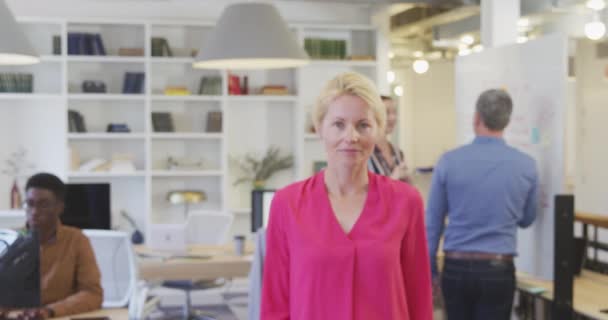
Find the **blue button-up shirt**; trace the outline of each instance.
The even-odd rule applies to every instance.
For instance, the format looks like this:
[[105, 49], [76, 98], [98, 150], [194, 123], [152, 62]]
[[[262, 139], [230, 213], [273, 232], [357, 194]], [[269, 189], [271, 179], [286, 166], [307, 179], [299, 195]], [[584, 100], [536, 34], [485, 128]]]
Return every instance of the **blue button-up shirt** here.
[[446, 213], [448, 218], [443, 247], [445, 251], [474, 252], [504, 254], [516, 254], [516, 237], [517, 227], [528, 227], [535, 220], [538, 201], [538, 176], [534, 159], [522, 152], [507, 145], [503, 139], [485, 136], [477, 136], [471, 144], [460, 147], [443, 155], [435, 167], [426, 212], [427, 233], [433, 276], [437, 275], [436, 253], [441, 235], [443, 233]]

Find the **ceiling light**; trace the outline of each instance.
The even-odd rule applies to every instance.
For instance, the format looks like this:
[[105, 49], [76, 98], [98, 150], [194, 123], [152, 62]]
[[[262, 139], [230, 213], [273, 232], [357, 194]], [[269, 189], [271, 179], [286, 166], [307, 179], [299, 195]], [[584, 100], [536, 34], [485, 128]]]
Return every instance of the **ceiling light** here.
[[395, 56], [394, 52], [390, 51], [389, 50], [388, 54], [387, 54], [389, 59], [393, 59]]
[[423, 56], [423, 52], [418, 50], [414, 52], [413, 55], [416, 58], [421, 58]]
[[517, 43], [521, 44], [526, 42], [530, 39], [526, 36], [518, 36], [516, 40]]
[[214, 28], [203, 45], [193, 64], [194, 68], [219, 69], [256, 69], [289, 68], [297, 67], [307, 64], [309, 60], [301, 45], [297, 42], [295, 37], [281, 17], [277, 9], [270, 3], [248, 2], [229, 5], [223, 12]]
[[389, 84], [393, 83], [395, 80], [395, 72], [393, 71], [388, 71], [387, 74], [387, 80]]
[[429, 68], [429, 62], [426, 60], [422, 59], [418, 59], [413, 62], [412, 67], [415, 73], [416, 72], [418, 74], [423, 74], [427, 72]]
[[596, 40], [600, 39], [604, 36], [606, 31], [606, 27], [603, 22], [599, 21], [593, 21], [586, 24], [585, 25], [584, 30], [585, 34], [588, 38], [592, 40]]
[[0, 0], [0, 65], [21, 65], [38, 63], [40, 61], [38, 56], [13, 16], [4, 0]]
[[603, 10], [606, 6], [606, 4], [604, 0], [588, 0], [586, 3], [587, 8], [591, 9], [592, 10], [599, 11]]
[[471, 45], [475, 42], [475, 38], [471, 35], [467, 34], [468, 35], [463, 35], [460, 39], [461, 42], [467, 45]]
[[403, 86], [399, 85], [395, 87], [393, 91], [396, 96], [402, 97], [404, 92]]
[[481, 52], [483, 49], [483, 45], [479, 44], [476, 45], [472, 47], [472, 51], [476, 53]]

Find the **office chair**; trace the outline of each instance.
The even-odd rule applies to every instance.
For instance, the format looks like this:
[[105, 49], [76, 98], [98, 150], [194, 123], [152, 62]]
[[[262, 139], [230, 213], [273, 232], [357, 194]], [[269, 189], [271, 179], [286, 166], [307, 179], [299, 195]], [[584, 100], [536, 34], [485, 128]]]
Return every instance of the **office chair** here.
[[101, 274], [101, 283], [104, 294], [102, 308], [117, 308], [127, 306], [130, 298], [136, 288], [138, 275], [134, 253], [128, 234], [124, 232], [108, 230], [83, 230], [83, 232], [90, 240]]
[[[233, 220], [233, 215], [220, 212], [202, 211], [191, 211], [186, 221], [185, 228], [188, 244], [219, 245], [224, 242]], [[204, 279], [195, 281], [187, 280], [164, 281], [162, 286], [168, 288], [180, 290], [184, 291], [186, 296], [186, 302], [184, 306], [183, 313], [184, 319], [188, 320], [192, 319], [203, 320], [215, 320], [213, 315], [192, 309], [191, 294], [192, 291], [216, 288], [223, 286], [227, 282], [223, 279]]]

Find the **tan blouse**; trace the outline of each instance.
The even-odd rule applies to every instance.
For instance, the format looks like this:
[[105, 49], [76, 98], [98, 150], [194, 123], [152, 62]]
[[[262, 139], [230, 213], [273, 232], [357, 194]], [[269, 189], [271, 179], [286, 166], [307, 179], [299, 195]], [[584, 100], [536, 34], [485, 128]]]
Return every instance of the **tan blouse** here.
[[40, 251], [41, 297], [42, 305], [53, 309], [56, 317], [86, 312], [102, 308], [103, 292], [100, 282], [101, 276], [89, 239], [78, 229], [59, 224], [55, 238], [48, 243], [41, 246]]

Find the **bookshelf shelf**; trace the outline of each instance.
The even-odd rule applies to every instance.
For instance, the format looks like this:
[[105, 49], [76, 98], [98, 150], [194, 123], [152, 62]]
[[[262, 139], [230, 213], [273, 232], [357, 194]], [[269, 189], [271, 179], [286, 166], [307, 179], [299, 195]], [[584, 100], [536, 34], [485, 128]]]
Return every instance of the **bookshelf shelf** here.
[[233, 102], [297, 102], [298, 97], [294, 95], [279, 95], [275, 96], [267, 95], [243, 95], [241, 96], [235, 95], [231, 96], [228, 96], [228, 101]]
[[74, 100], [90, 100], [94, 101], [98, 100], [131, 101], [145, 101], [145, 94], [106, 94], [84, 93], [80, 94], [69, 94], [67, 99]]
[[152, 63], [163, 64], [191, 64], [194, 62], [194, 58], [188, 57], [152, 57], [150, 58]]
[[60, 55], [41, 55], [40, 57], [40, 61], [43, 62], [50, 62], [57, 63], [62, 62], [64, 61], [64, 57]]
[[151, 99], [155, 101], [217, 101], [221, 101], [223, 97], [222, 96], [206, 95], [151, 95]]
[[67, 175], [69, 179], [84, 179], [89, 178], [87, 179], [102, 178], [140, 178], [145, 177], [145, 172], [141, 171], [136, 171], [134, 172], [76, 172], [71, 172]]
[[73, 140], [135, 140], [144, 139], [145, 135], [142, 133], [70, 133], [68, 135], [68, 139]]
[[59, 94], [49, 94], [27, 93], [0, 93], [0, 100], [42, 100], [55, 99], [59, 99], [63, 98], [63, 96]]
[[143, 63], [146, 61], [145, 57], [137, 57], [119, 56], [85, 55], [70, 55], [66, 58], [68, 62], [85, 62], [108, 63]]
[[172, 170], [174, 171], [164, 170], [155, 170], [151, 172], [152, 177], [159, 178], [171, 178], [194, 177], [220, 177], [224, 175], [223, 171], [215, 170], [193, 171], [180, 171]]
[[317, 134], [311, 133], [307, 133], [304, 135], [304, 139], [309, 141], [313, 141], [320, 140], [320, 138]]
[[339, 67], [377, 67], [377, 62], [374, 60], [312, 60], [308, 66], [315, 67], [332, 67], [330, 66]]
[[222, 133], [153, 133], [150, 138], [157, 140], [219, 140], [223, 138]]

